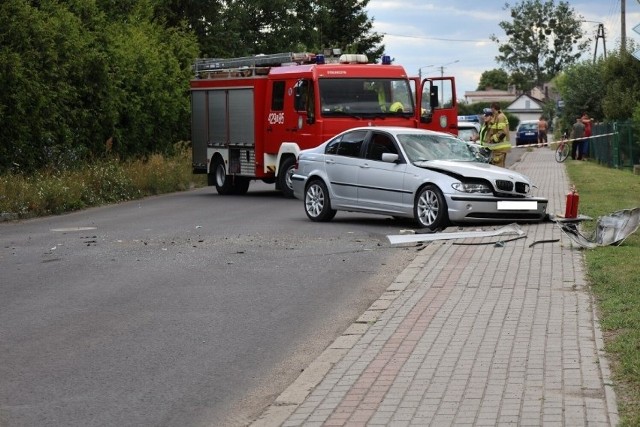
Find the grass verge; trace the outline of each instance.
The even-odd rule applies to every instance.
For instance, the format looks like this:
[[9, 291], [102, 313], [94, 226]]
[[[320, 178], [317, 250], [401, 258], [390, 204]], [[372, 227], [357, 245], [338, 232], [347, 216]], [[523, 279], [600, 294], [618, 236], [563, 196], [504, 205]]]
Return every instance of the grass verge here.
[[0, 213], [11, 219], [19, 219], [63, 213], [95, 206], [135, 199], [148, 196], [199, 187], [206, 185], [206, 175], [192, 175], [190, 150], [184, 147], [176, 149], [176, 154], [170, 157], [155, 154], [144, 160], [129, 161], [123, 162], [116, 159], [108, 159], [72, 169], [58, 170], [45, 170], [31, 175], [11, 174], [0, 176]]
[[[640, 426], [640, 231], [629, 236], [620, 246], [608, 246], [585, 251], [585, 257], [588, 279], [596, 299], [607, 352], [610, 357], [622, 426]], [[566, 164], [571, 183], [575, 183], [580, 196], [579, 213], [592, 217], [594, 221], [584, 222], [584, 231], [593, 232], [597, 217], [613, 213], [618, 210], [640, 207], [640, 176], [634, 175], [630, 172], [606, 168], [591, 162], [582, 162], [568, 160]]]

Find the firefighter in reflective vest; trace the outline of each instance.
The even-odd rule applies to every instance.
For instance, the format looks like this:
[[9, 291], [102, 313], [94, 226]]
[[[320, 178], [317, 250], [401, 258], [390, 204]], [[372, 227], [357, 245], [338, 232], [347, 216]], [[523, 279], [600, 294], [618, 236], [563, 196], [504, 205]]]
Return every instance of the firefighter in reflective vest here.
[[493, 111], [489, 108], [484, 108], [483, 111], [482, 124], [478, 135], [473, 140], [474, 142], [478, 142], [481, 146], [486, 148], [488, 144], [487, 143], [487, 138], [486, 138], [489, 128], [491, 124], [491, 119], [493, 115]]
[[402, 103], [398, 101], [394, 102], [390, 105], [389, 110], [391, 112], [400, 113], [404, 111], [404, 107]]
[[492, 158], [491, 163], [505, 168], [506, 156], [511, 147], [509, 132], [509, 123], [506, 115], [502, 112], [498, 103], [495, 102], [490, 106], [493, 114], [490, 121], [488, 131], [486, 137], [486, 145], [492, 152]]

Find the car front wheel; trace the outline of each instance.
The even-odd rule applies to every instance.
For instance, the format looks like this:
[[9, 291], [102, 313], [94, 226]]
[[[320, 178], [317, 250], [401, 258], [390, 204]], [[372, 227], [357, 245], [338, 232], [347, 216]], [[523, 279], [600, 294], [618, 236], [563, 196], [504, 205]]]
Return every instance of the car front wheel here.
[[439, 188], [430, 184], [422, 188], [417, 195], [414, 208], [414, 216], [419, 226], [427, 228], [431, 230], [441, 229], [446, 227], [448, 221], [447, 208], [445, 200], [443, 195]]
[[310, 220], [318, 222], [327, 222], [334, 218], [336, 214], [336, 210], [331, 209], [330, 203], [330, 199], [327, 188], [324, 182], [318, 179], [317, 179], [310, 182], [306, 187], [304, 199], [304, 205], [306, 214]]

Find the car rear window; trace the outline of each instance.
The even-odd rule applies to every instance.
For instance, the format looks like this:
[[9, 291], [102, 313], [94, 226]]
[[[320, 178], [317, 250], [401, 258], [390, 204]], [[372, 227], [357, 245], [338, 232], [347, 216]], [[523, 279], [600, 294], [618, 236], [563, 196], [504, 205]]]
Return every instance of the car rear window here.
[[325, 152], [327, 154], [333, 154], [359, 158], [362, 145], [367, 134], [367, 131], [355, 131], [353, 132], [347, 133], [337, 138], [327, 145]]
[[525, 124], [521, 124], [519, 130], [522, 131], [537, 131], [537, 123], [523, 123]]
[[470, 140], [479, 133], [474, 129], [459, 129], [458, 132], [458, 137], [461, 139], [466, 140]]

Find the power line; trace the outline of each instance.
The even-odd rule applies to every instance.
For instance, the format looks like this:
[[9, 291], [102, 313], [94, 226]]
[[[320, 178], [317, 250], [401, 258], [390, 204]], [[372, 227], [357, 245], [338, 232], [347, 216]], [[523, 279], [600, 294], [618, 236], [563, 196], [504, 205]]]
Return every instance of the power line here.
[[383, 32], [382, 35], [385, 36], [389, 36], [407, 38], [427, 40], [447, 41], [450, 42], [470, 42], [474, 43], [492, 41], [489, 39], [456, 39], [442, 38], [434, 37], [416, 36], [406, 35], [394, 34]]

